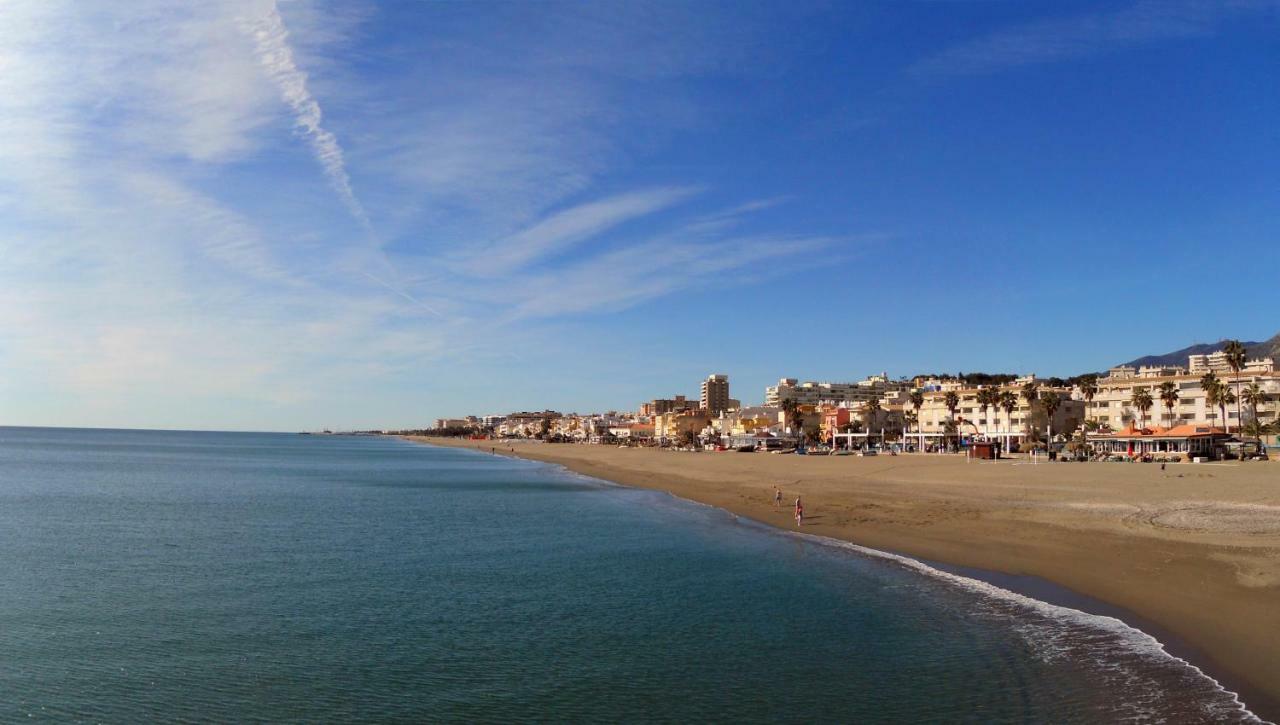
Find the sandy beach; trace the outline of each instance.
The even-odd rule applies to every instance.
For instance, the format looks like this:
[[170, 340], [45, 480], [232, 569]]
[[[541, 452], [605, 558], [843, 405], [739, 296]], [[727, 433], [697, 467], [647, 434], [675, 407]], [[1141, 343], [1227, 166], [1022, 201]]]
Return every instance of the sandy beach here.
[[[803, 531], [943, 563], [1041, 579], [1128, 611], [1171, 632], [1197, 652], [1211, 671], [1230, 673], [1255, 711], [1274, 717], [1280, 698], [1280, 463], [1238, 463], [1173, 465], [1093, 463], [966, 462], [962, 456], [924, 454], [870, 458], [668, 451], [565, 444], [516, 443], [499, 446], [500, 453], [560, 464], [576, 472], [632, 486], [663, 490], [775, 526], [794, 527], [790, 503], [802, 495], [807, 515]], [[423, 439], [419, 442], [473, 447], [486, 452], [501, 442]], [[775, 484], [785, 492], [781, 510], [772, 502]]]

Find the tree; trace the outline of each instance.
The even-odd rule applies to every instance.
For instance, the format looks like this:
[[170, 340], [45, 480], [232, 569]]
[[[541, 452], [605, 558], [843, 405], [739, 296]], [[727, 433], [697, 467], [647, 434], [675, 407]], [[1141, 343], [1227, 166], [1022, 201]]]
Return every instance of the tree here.
[[1046, 415], [1047, 421], [1047, 437], [1050, 443], [1052, 442], [1052, 420], [1054, 415], [1060, 407], [1063, 399], [1060, 393], [1051, 391], [1042, 395], [1039, 402]]
[[1029, 408], [1034, 405], [1039, 396], [1039, 385], [1033, 381], [1022, 384], [1020, 391], [1021, 396], [1025, 401]]
[[882, 408], [879, 399], [873, 398], [864, 402], [860, 409], [860, 413], [863, 417], [868, 433], [875, 429], [876, 416]]
[[1146, 417], [1147, 413], [1153, 406], [1153, 399], [1148, 389], [1144, 386], [1137, 386], [1133, 390], [1129, 403], [1139, 410], [1141, 417], [1141, 427], [1145, 428]]
[[1228, 420], [1226, 414], [1227, 407], [1233, 405], [1238, 405], [1238, 398], [1235, 393], [1230, 388], [1223, 384], [1221, 391], [1219, 402], [1224, 421]]
[[[1229, 340], [1223, 348], [1224, 358], [1234, 374], [1235, 384], [1235, 400], [1238, 424], [1243, 422], [1240, 407], [1240, 373], [1246, 363], [1246, 349], [1239, 340]], [[1228, 433], [1231, 430], [1228, 425]]]
[[913, 419], [917, 427], [917, 432], [922, 432], [920, 424], [919, 414], [924, 402], [924, 392], [918, 388], [913, 390], [909, 395], [909, 400], [914, 410], [914, 414]]
[[686, 429], [680, 433], [677, 439], [678, 445], [682, 447], [696, 447], [698, 440], [698, 436], [696, 432], [691, 429]]
[[944, 433], [944, 437], [948, 439], [951, 437], [958, 437], [959, 427], [954, 419], [950, 419], [945, 422], [943, 427]]
[[787, 424], [795, 434], [799, 435], [801, 431], [802, 412], [798, 403], [794, 398], [786, 398], [781, 402], [780, 406]]
[[1220, 399], [1222, 391], [1222, 384], [1214, 372], [1209, 371], [1200, 378], [1199, 384], [1201, 388], [1205, 393], [1206, 401], [1207, 416], [1214, 417], [1213, 409], [1220, 404]]
[[959, 405], [960, 399], [958, 394], [954, 391], [948, 391], [944, 396], [944, 404], [949, 413], [949, 417], [948, 430], [952, 432], [957, 430], [955, 423], [955, 415]]
[[1032, 414], [1036, 406], [1036, 402], [1039, 397], [1039, 386], [1035, 381], [1030, 381], [1021, 385], [1020, 394], [1027, 406], [1027, 415], [1024, 420], [1024, 435], [1033, 432], [1032, 418]]
[[1255, 425], [1260, 424], [1259, 406], [1267, 400], [1266, 395], [1257, 382], [1252, 382], [1244, 391], [1241, 397], [1250, 407], [1252, 415], [1252, 419]]
[[824, 442], [821, 429], [819, 428], [811, 428], [805, 432], [805, 438], [808, 443], [820, 443]]
[[1158, 387], [1158, 396], [1165, 406], [1170, 420], [1170, 427], [1173, 427], [1174, 417], [1174, 408], [1178, 401], [1179, 397], [1179, 393], [1177, 385], [1171, 381], [1164, 381]]
[[1255, 418], [1242, 427], [1243, 432], [1248, 436], [1260, 439], [1269, 434], [1274, 430], [1280, 429], [1280, 423], [1272, 424], [1265, 424]]
[[999, 392], [997, 388], [991, 387], [984, 387], [979, 390], [976, 397], [978, 405], [982, 413], [983, 419], [987, 428], [986, 432], [989, 437], [990, 431], [990, 421], [988, 418], [988, 410], [998, 406]]
[[1016, 409], [1018, 405], [1017, 395], [1011, 390], [1003, 390], [999, 396], [999, 407], [1005, 411], [1008, 424], [1008, 430], [1012, 433], [1012, 414]]
[[1080, 391], [1086, 403], [1086, 409], [1085, 420], [1089, 418], [1088, 414], [1094, 399], [1099, 391], [1096, 376], [1088, 376], [1080, 381], [1079, 386]]
[[915, 413], [909, 412], [903, 415], [904, 424], [907, 429], [918, 424], [918, 415]]

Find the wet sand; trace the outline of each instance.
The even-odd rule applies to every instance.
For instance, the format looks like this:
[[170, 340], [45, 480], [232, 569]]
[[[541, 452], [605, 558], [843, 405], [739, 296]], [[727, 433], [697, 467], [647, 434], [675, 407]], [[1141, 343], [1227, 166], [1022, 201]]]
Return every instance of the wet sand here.
[[[1211, 674], [1229, 673], [1254, 711], [1275, 719], [1280, 698], [1280, 462], [1169, 465], [1104, 463], [966, 462], [962, 456], [923, 454], [869, 458], [669, 451], [566, 444], [513, 443], [499, 447], [505, 454], [560, 464], [576, 472], [632, 486], [662, 490], [779, 527], [795, 527], [790, 503], [802, 495], [806, 514], [804, 531], [942, 563], [1041, 579], [1133, 613], [1167, 631], [1195, 649]], [[420, 442], [472, 447], [486, 452], [500, 442], [445, 441], [426, 437]], [[785, 504], [778, 510], [773, 503], [773, 485], [782, 487]]]

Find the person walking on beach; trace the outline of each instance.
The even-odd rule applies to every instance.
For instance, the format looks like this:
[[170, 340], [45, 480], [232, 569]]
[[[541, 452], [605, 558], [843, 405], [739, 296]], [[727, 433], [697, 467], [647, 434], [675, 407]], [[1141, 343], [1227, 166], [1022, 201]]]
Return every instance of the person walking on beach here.
[[797, 527], [802, 526], [803, 514], [803, 506], [800, 498], [798, 495], [795, 504], [795, 518]]
[[781, 505], [782, 495], [780, 488], [775, 485], [775, 494], [774, 498], [775, 504], [775, 508], [780, 508]]

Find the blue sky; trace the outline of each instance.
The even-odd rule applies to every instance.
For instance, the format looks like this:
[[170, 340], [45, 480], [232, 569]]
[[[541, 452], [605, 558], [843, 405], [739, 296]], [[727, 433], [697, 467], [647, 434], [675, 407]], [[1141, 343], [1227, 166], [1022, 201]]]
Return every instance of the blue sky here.
[[441, 416], [549, 407], [567, 410], [631, 408], [645, 398], [695, 392], [707, 372], [729, 373], [734, 396], [753, 403], [777, 377], [850, 380], [878, 371], [994, 370], [1066, 375], [1225, 336], [1262, 340], [1280, 329], [1274, 310], [1280, 220], [1279, 8], [1276, 3], [503, 3], [70, 3], [18, 0], [0, 14], [0, 424], [275, 430], [417, 426]]

